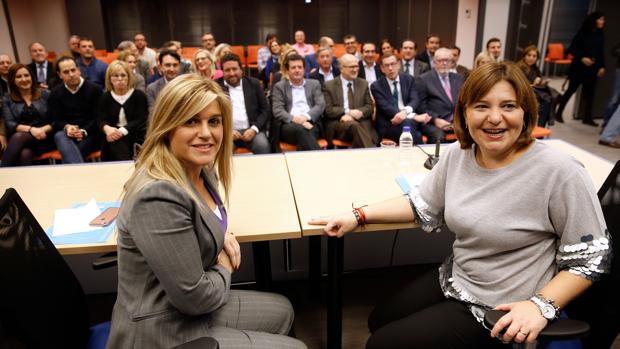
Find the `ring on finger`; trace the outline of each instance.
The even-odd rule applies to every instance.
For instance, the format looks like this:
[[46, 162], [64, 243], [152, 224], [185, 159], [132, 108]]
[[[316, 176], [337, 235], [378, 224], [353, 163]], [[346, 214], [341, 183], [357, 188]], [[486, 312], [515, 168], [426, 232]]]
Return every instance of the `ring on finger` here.
[[527, 337], [529, 333], [530, 332], [524, 332], [520, 330], [519, 329], [518, 333], [523, 335]]

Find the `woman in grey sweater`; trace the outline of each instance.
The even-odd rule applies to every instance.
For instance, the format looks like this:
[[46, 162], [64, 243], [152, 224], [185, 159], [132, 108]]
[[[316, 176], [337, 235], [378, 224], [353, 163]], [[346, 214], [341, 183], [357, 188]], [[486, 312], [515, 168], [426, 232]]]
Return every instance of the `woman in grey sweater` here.
[[[489, 63], [474, 70], [461, 90], [455, 113], [455, 131], [459, 140], [444, 152], [439, 163], [418, 187], [405, 195], [328, 218], [312, 219], [311, 224], [324, 224], [327, 235], [339, 237], [361, 225], [371, 223], [417, 221], [428, 232], [446, 225], [456, 235], [451, 256], [437, 269], [415, 280], [375, 309], [369, 319], [370, 336], [366, 348], [440, 348], [501, 347], [502, 343], [495, 339], [503, 329], [507, 332], [498, 338], [505, 342], [533, 342], [544, 327], [559, 315], [559, 310], [584, 291], [609, 268], [611, 256], [609, 237], [596, 192], [584, 167], [574, 159], [532, 138], [531, 133], [537, 123], [537, 101], [526, 78], [518, 67], [510, 63]], [[489, 333], [481, 324], [485, 311], [496, 308], [508, 312]]]

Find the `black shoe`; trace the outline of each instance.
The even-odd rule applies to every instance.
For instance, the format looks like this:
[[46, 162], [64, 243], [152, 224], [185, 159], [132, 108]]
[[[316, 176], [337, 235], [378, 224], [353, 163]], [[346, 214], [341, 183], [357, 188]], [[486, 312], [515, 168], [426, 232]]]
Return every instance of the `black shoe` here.
[[564, 119], [563, 118], [562, 113], [556, 113], [555, 117], [555, 121], [559, 123], [564, 123]]
[[598, 143], [601, 145], [608, 146], [614, 148], [620, 148], [620, 143], [616, 142], [617, 141], [608, 142], [600, 140], [599, 141]]
[[585, 119], [581, 122], [584, 124], [596, 127], [600, 126], [597, 123], [590, 119]]

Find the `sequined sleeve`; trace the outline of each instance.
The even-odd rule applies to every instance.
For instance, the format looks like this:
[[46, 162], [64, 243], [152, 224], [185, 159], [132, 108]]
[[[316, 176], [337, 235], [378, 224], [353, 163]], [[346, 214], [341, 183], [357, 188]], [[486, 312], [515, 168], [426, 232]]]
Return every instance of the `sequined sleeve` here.
[[415, 222], [419, 224], [424, 231], [431, 232], [435, 230], [439, 231], [443, 223], [443, 212], [430, 206], [420, 195], [418, 187], [415, 187], [405, 195], [408, 199], [414, 213]]
[[569, 244], [561, 245], [556, 256], [558, 265], [560, 270], [567, 270], [571, 273], [595, 281], [601, 278], [602, 274], [610, 272], [611, 259], [610, 238], [607, 229], [604, 237], [595, 238], [590, 234], [581, 237], [581, 242], [574, 244]]

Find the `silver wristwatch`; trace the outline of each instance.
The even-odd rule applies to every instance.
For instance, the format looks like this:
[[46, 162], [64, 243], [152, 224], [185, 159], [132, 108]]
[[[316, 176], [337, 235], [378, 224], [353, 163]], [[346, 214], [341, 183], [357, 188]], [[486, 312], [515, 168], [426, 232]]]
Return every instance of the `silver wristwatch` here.
[[556, 320], [559, 316], [559, 308], [553, 300], [547, 299], [542, 296], [543, 295], [538, 294], [530, 298], [530, 299], [540, 310], [543, 317], [550, 321]]

